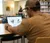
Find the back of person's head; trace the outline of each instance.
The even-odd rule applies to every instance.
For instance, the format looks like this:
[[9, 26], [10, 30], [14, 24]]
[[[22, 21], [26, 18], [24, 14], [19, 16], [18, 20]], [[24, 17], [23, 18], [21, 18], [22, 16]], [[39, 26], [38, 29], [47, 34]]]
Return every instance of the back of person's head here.
[[37, 11], [40, 10], [40, 2], [37, 0], [27, 0], [25, 7], [28, 9], [27, 7], [31, 7], [29, 8], [33, 10], [33, 11]]

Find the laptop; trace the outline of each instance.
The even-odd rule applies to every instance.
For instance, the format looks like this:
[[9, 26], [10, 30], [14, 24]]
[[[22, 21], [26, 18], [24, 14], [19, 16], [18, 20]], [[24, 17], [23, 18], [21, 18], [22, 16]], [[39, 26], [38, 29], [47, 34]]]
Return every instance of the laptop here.
[[8, 24], [12, 26], [13, 27], [15, 27], [21, 24], [22, 20], [22, 17], [20, 16], [10, 16], [6, 18], [8, 19], [7, 20]]

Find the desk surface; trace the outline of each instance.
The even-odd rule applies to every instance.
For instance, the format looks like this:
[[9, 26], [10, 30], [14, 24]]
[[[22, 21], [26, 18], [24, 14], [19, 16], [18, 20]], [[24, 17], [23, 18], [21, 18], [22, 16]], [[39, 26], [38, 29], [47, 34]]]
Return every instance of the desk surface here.
[[6, 30], [5, 29], [5, 24], [0, 24], [0, 39], [5, 40], [9, 39], [7, 40], [13, 40], [17, 39], [22, 38], [21, 40], [23, 41], [23, 37], [19, 35], [13, 35], [12, 37], [12, 34]]
[[5, 24], [2, 24], [1, 21], [2, 23], [2, 18], [0, 18], [0, 22], [1, 20], [0, 24], [0, 35], [11, 34], [11, 33], [6, 30], [5, 29]]
[[6, 30], [5, 29], [5, 24], [0, 24], [0, 35], [11, 34], [11, 33]]
[[6, 30], [5, 29], [5, 24], [2, 24], [1, 22], [0, 27], [0, 37], [7, 35], [10, 35], [19, 36], [21, 35], [15, 35]]
[[[11, 33], [6, 30], [5, 29], [5, 24], [0, 24], [0, 39], [4, 40], [8, 40], [6, 39], [11, 40], [13, 40], [18, 39], [23, 37], [19, 35], [15, 35]], [[4, 39], [2, 39], [2, 38], [3, 38]]]

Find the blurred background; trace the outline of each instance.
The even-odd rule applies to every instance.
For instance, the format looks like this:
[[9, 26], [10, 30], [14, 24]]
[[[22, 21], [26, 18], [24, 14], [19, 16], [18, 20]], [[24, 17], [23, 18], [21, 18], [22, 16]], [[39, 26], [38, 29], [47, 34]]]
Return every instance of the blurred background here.
[[[26, 17], [27, 15], [25, 11], [23, 11], [24, 8], [25, 8], [25, 4], [27, 0], [0, 0], [0, 16], [4, 16], [2, 15], [7, 16], [14, 16], [18, 15], [22, 12], [23, 15], [22, 16]], [[50, 0], [38, 0], [40, 1], [40, 5], [41, 5], [40, 11], [44, 13], [50, 13]], [[22, 10], [22, 11], [20, 11], [18, 10]]]

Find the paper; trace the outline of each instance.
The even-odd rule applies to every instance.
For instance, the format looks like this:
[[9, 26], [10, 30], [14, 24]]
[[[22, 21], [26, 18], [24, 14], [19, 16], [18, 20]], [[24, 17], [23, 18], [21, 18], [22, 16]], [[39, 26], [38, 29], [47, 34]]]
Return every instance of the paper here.
[[4, 24], [0, 24], [0, 35], [3, 35], [5, 31], [5, 25]]
[[13, 27], [15, 27], [21, 24], [22, 20], [22, 18], [20, 17], [7, 17], [8, 23], [10, 25]]

